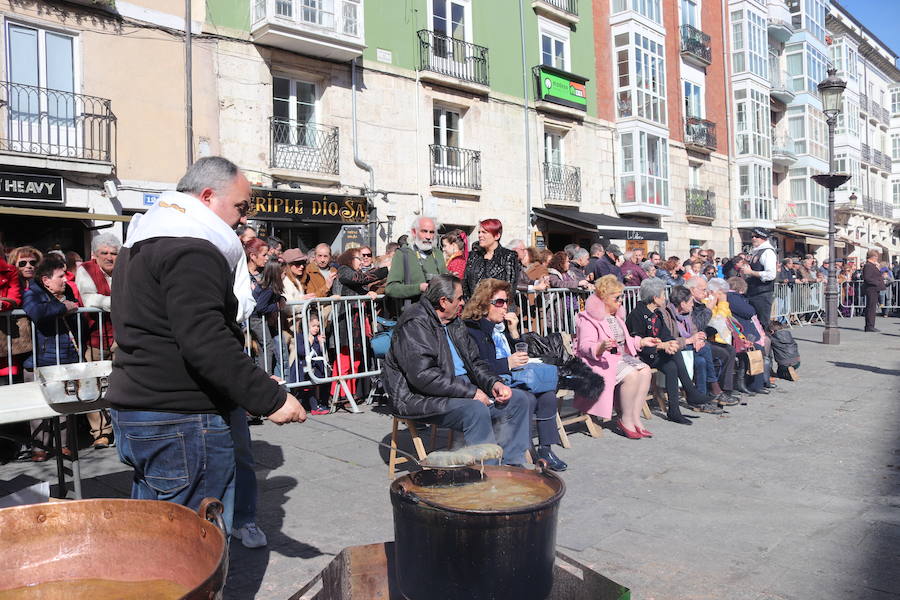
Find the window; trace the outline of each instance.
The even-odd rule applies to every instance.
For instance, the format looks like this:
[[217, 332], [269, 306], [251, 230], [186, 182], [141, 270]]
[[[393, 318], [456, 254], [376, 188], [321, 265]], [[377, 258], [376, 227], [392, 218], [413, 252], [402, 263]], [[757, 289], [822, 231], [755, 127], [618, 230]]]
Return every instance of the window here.
[[571, 71], [569, 55], [569, 38], [570, 30], [566, 27], [539, 17], [540, 46], [541, 50], [541, 64], [567, 71]]
[[806, 43], [792, 45], [786, 48], [787, 68], [793, 91], [798, 92], [806, 92], [818, 95], [817, 86], [826, 76], [827, 59], [825, 55]]
[[[42, 143], [73, 145], [77, 136], [74, 128], [76, 115], [74, 63], [74, 37], [18, 24], [8, 23], [7, 32], [8, 75], [11, 88], [8, 92], [8, 106], [10, 123], [8, 129], [10, 138], [18, 140], [28, 139], [36, 141], [39, 135]], [[46, 93], [42, 94], [36, 88], [57, 90], [63, 94], [54, 93], [51, 100]], [[33, 132], [28, 124], [34, 122], [36, 130], [38, 121], [43, 121], [44, 126]]]
[[900, 114], [900, 89], [892, 89], [891, 92], [891, 113], [897, 115], [895, 114]]
[[621, 191], [622, 202], [637, 202], [662, 206], [669, 206], [668, 189], [668, 160], [666, 139], [643, 131], [622, 133], [620, 139], [622, 162]]
[[342, 5], [342, 33], [357, 37], [361, 37], [360, 27], [361, 23], [360, 18], [360, 5], [359, 0], [343, 0]]
[[461, 114], [457, 111], [436, 105], [433, 109], [433, 143], [439, 147], [434, 154], [435, 166], [460, 167], [460, 153], [452, 149], [461, 147]]
[[827, 190], [810, 179], [811, 175], [818, 174], [816, 170], [808, 168], [798, 168], [789, 170], [791, 198], [795, 206], [796, 216], [801, 217], [811, 217], [823, 219], [827, 218]]
[[740, 213], [742, 219], [763, 220], [774, 220], [774, 202], [771, 196], [772, 182], [772, 174], [770, 166], [759, 164], [744, 164], [739, 166], [739, 179]]
[[737, 129], [736, 134], [738, 155], [756, 155], [764, 157], [770, 157], [770, 136], [771, 132], [770, 115], [768, 94], [755, 89], [735, 89]]
[[702, 87], [694, 82], [684, 81], [684, 90], [685, 116], [688, 118], [704, 118], [705, 113], [704, 109]]
[[546, 163], [554, 165], [560, 165], [564, 163], [563, 156], [562, 140], [563, 136], [559, 133], [545, 130], [544, 139], [544, 158]]
[[900, 180], [892, 180], [892, 193], [893, 205], [896, 207], [900, 207]]
[[[617, 93], [618, 113], [620, 118], [636, 116], [662, 125], [666, 124], [664, 45], [637, 33], [624, 33], [615, 36], [617, 71]], [[633, 36], [633, 44], [628, 43]]]
[[767, 16], [747, 9], [732, 11], [733, 67], [734, 73], [750, 72], [764, 78], [768, 78], [768, 53]]
[[858, 192], [861, 190], [860, 179], [860, 161], [844, 153], [835, 153], [835, 168], [836, 172], [843, 172], [850, 175], [851, 179], [838, 189], [845, 191], [854, 191]]
[[311, 146], [315, 144], [316, 88], [314, 83], [273, 76], [273, 136], [276, 144]]
[[[431, 0], [431, 28], [434, 33], [449, 38], [462, 41], [469, 41], [471, 37], [470, 32], [469, 17], [470, 3], [462, 0]], [[450, 44], [445, 47], [450, 53]]]
[[843, 110], [837, 115], [836, 132], [837, 135], [846, 134], [857, 136], [859, 132], [859, 104], [845, 98], [843, 102]]
[[792, 20], [796, 29], [805, 29], [820, 41], [825, 43], [825, 18], [827, 11], [826, 4], [828, 4], [827, 0], [790, 0], [789, 5], [792, 16]]
[[894, 160], [900, 160], [900, 134], [891, 134], [891, 158]]
[[839, 72], [839, 76], [853, 80], [857, 79], [858, 74], [857, 69], [858, 61], [858, 57], [856, 49], [848, 44], [844, 38], [836, 38], [829, 48], [830, 57], [834, 67]]
[[630, 10], [636, 12], [656, 23], [662, 24], [661, 0], [613, 0], [613, 14]]
[[701, 188], [701, 164], [691, 163], [689, 165], [689, 188]]
[[701, 30], [700, 21], [700, 13], [698, 0], [681, 0], [681, 25], [689, 25]]

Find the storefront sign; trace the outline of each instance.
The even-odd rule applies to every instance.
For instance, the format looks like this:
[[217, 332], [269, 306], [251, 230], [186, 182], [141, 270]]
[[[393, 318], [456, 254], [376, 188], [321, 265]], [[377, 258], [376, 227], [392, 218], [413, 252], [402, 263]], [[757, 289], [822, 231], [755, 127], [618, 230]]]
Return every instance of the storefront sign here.
[[648, 256], [648, 244], [647, 240], [643, 240], [627, 239], [625, 245], [626, 251], [642, 250], [644, 256]]
[[546, 248], [546, 241], [543, 234], [538, 232], [533, 232], [533, 246], [539, 249], [543, 249]]
[[578, 76], [545, 66], [536, 67], [539, 83], [539, 89], [540, 99], [582, 110], [587, 110], [587, 97], [585, 84], [588, 80]]
[[312, 194], [267, 188], [253, 188], [251, 194], [251, 211], [255, 213], [252, 218], [259, 220], [270, 218], [282, 219], [287, 218], [298, 221], [328, 223], [368, 223], [368, 203], [366, 198], [361, 196], [347, 196]]
[[354, 248], [358, 248], [366, 244], [365, 233], [365, 228], [358, 226], [344, 226], [342, 233], [342, 250], [345, 251]]
[[38, 175], [19, 173], [0, 172], [0, 199], [30, 202], [42, 202], [60, 204], [64, 204], [64, 187], [62, 177]]

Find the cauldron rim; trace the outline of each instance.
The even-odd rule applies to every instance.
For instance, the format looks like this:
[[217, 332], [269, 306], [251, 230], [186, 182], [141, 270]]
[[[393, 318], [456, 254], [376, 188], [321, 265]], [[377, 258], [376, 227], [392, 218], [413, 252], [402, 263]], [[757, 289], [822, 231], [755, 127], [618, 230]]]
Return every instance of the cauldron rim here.
[[403, 484], [411, 480], [411, 474], [407, 474], [393, 481], [390, 485], [390, 492], [393, 497], [405, 502], [422, 504], [433, 509], [459, 514], [490, 516], [523, 514], [536, 512], [558, 502], [563, 496], [566, 490], [565, 482], [561, 477], [549, 470], [537, 466], [533, 471], [521, 467], [499, 466], [484, 466], [486, 476], [491, 472], [510, 473], [525, 477], [542, 477], [549, 481], [550, 485], [557, 488], [554, 494], [543, 501], [514, 508], [485, 510], [481, 509], [464, 509], [448, 506], [428, 500], [405, 488]]

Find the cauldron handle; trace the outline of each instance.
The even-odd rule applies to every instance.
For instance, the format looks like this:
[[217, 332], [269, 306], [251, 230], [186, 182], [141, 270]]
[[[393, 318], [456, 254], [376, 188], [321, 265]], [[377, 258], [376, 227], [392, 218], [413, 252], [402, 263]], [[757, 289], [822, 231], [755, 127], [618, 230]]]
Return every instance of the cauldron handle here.
[[200, 505], [197, 511], [199, 516], [205, 520], [215, 524], [223, 533], [227, 538], [227, 534], [223, 517], [224, 509], [222, 502], [215, 498], [211, 497], [207, 497], [201, 501]]
[[549, 468], [549, 464], [547, 460], [540, 458], [535, 463], [535, 469], [538, 473], [542, 474], [546, 472]]
[[398, 489], [400, 496], [406, 499], [414, 504], [420, 504], [421, 498], [413, 492], [409, 490], [402, 484], [398, 486]]

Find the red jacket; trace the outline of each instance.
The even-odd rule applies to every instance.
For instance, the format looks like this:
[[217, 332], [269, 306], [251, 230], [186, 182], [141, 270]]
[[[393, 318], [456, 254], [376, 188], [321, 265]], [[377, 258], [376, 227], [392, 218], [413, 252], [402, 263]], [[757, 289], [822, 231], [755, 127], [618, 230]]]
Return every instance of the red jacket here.
[[0, 311], [5, 311], [20, 307], [22, 302], [21, 287], [21, 282], [18, 270], [15, 266], [10, 264], [0, 255], [0, 298], [4, 298], [9, 300], [0, 300]]

